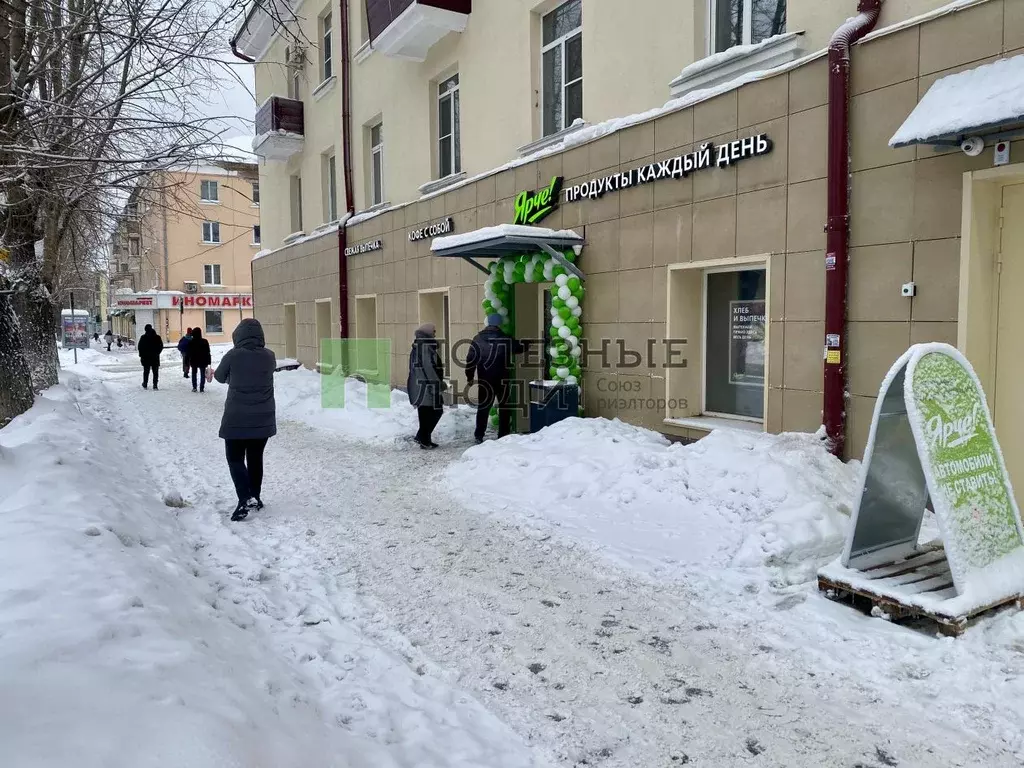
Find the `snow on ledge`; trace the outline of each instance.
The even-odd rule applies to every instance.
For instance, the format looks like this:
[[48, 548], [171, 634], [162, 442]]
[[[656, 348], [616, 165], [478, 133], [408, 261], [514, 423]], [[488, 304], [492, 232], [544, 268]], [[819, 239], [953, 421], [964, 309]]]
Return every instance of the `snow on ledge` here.
[[889, 141], [890, 147], [899, 147], [947, 137], [954, 137], [977, 130], [1024, 121], [1024, 54], [944, 77], [934, 83], [906, 120]]
[[479, 229], [471, 232], [451, 235], [434, 239], [431, 245], [431, 251], [435, 252], [468, 245], [485, 242], [501, 237], [524, 237], [562, 239], [582, 239], [577, 233], [571, 230], [563, 230], [557, 231], [548, 228], [506, 224]]
[[709, 88], [732, 80], [749, 71], [770, 69], [791, 62], [801, 55], [800, 43], [804, 33], [798, 31], [773, 36], [757, 44], [735, 46], [719, 53], [708, 56], [689, 65], [670, 83], [671, 95], [676, 98], [693, 91]]

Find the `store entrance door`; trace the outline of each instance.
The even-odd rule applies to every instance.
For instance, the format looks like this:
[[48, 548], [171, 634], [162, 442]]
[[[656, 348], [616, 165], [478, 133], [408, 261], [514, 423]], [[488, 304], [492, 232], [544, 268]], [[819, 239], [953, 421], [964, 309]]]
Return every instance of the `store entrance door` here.
[[523, 355], [517, 357], [515, 376], [516, 432], [525, 433], [530, 432], [529, 417], [530, 381], [547, 379], [546, 369], [543, 365], [543, 351], [539, 347], [539, 340], [543, 338], [546, 325], [544, 321], [544, 285], [536, 283], [521, 283], [515, 285], [515, 327], [513, 331], [515, 338], [523, 342], [526, 349]]
[[1024, 416], [1024, 399], [1020, 395], [1024, 378], [1024, 336], [1021, 331], [1020, 300], [1024, 293], [1024, 184], [1003, 186], [1002, 195], [1001, 263], [998, 274], [998, 303], [996, 337], [995, 389], [992, 406], [996, 432], [1011, 480], [1019, 498], [1024, 491]]

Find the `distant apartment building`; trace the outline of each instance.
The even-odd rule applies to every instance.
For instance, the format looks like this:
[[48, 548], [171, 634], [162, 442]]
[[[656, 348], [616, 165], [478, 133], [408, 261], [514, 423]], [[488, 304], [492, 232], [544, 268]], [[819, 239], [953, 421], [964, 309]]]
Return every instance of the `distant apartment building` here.
[[111, 242], [109, 303], [113, 332], [137, 338], [145, 324], [152, 324], [169, 342], [178, 339], [187, 328], [199, 327], [212, 342], [229, 341], [234, 328], [242, 318], [252, 316], [251, 267], [253, 255], [261, 249], [260, 186], [255, 160], [239, 156], [184, 170], [157, 174], [140, 185], [126, 205]]

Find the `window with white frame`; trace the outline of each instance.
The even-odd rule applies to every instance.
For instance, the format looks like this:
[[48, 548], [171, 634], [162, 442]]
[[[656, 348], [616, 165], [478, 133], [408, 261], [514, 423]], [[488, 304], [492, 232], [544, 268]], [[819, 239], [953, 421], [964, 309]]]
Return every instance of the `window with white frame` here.
[[459, 85], [459, 75], [457, 73], [438, 84], [438, 174], [440, 178], [461, 172], [460, 100]]
[[378, 205], [384, 202], [384, 152], [383, 123], [378, 123], [370, 128], [370, 183], [371, 205]]
[[221, 264], [206, 264], [204, 267], [204, 284], [207, 285], [217, 286], [222, 285], [221, 280]]
[[219, 197], [218, 182], [211, 180], [201, 180], [201, 201], [206, 202], [219, 202]]
[[209, 244], [218, 244], [221, 242], [220, 223], [211, 221], [203, 221], [202, 228], [203, 242]]
[[738, 45], [757, 44], [773, 36], [784, 33], [786, 29], [787, 0], [710, 0], [710, 53], [718, 53]]
[[289, 180], [290, 186], [290, 212], [291, 228], [293, 233], [303, 231], [303, 218], [302, 183], [300, 175], [292, 175]]
[[130, 256], [141, 256], [141, 242], [139, 237], [130, 237], [128, 240], [128, 251]]
[[542, 129], [545, 136], [561, 131], [583, 116], [582, 4], [582, 0], [570, 0], [544, 16], [542, 20]]
[[207, 335], [224, 333], [223, 324], [223, 314], [221, 310], [205, 310], [205, 326]]
[[260, 187], [258, 182], [252, 182], [252, 191], [251, 200], [254, 205], [260, 205]]
[[260, 225], [253, 225], [252, 230], [252, 244], [257, 245], [261, 244], [261, 229]]
[[332, 153], [322, 156], [323, 201], [324, 205], [324, 222], [336, 221], [338, 217], [337, 191], [336, 168], [336, 156]]
[[293, 100], [301, 100], [300, 82], [301, 68], [296, 62], [299, 55], [298, 50], [294, 51], [289, 47], [285, 47], [285, 57], [288, 88], [288, 97]]
[[329, 11], [322, 16], [320, 21], [321, 39], [321, 77], [322, 81], [326, 81], [333, 76], [333, 58], [332, 35], [332, 13]]

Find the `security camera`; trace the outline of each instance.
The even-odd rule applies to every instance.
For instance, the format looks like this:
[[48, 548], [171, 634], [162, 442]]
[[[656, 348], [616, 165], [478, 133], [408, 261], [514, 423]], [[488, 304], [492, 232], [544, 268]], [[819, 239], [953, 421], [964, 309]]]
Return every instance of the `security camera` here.
[[916, 294], [916, 284], [913, 282], [909, 282], [902, 285], [901, 290], [901, 295], [904, 297], [914, 297]]
[[983, 138], [972, 136], [965, 139], [961, 142], [960, 147], [964, 154], [970, 157], [977, 157], [983, 152], [985, 145]]

